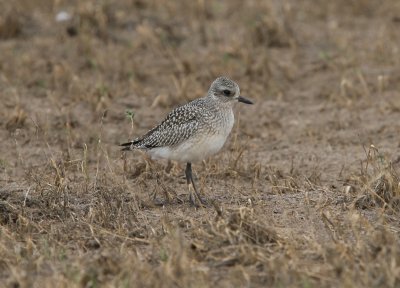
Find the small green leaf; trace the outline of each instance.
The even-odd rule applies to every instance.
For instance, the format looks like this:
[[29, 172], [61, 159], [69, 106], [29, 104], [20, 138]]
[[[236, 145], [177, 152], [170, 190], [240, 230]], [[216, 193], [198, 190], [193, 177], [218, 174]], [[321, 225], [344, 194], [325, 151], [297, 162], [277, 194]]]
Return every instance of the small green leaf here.
[[126, 113], [126, 117], [132, 120], [133, 120], [135, 113], [131, 110], [126, 110], [125, 115]]

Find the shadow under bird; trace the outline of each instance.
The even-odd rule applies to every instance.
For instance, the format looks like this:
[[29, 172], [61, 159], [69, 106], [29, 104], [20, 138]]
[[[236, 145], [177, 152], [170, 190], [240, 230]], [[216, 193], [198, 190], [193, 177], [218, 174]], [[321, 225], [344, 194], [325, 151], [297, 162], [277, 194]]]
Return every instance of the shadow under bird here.
[[192, 170], [192, 162], [199, 162], [212, 155], [216, 154], [222, 147], [231, 131], [234, 124], [234, 118], [233, 107], [236, 102], [241, 102], [247, 104], [253, 104], [253, 102], [240, 95], [240, 90], [238, 85], [233, 81], [225, 77], [218, 77], [211, 85], [206, 96], [192, 101], [171, 111], [161, 123], [149, 131], [143, 136], [129, 142], [121, 144], [123, 151], [139, 149], [148, 153], [153, 159], [162, 158], [187, 163], [185, 173], [189, 191], [189, 197], [191, 204], [196, 205], [196, 197], [201, 204], [205, 204], [199, 194], [193, 179]]

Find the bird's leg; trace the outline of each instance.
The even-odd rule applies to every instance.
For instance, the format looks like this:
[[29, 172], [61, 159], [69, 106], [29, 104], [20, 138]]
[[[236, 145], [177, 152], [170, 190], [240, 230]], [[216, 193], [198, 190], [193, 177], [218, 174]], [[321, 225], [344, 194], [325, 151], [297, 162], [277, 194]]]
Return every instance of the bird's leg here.
[[[185, 172], [188, 186], [189, 190], [189, 193], [190, 201], [192, 205], [195, 205], [195, 198], [194, 196], [196, 196], [200, 203], [204, 205], [206, 204], [204, 200], [200, 197], [200, 195], [197, 190], [196, 186], [194, 182], [192, 173], [191, 164], [192, 163], [188, 162], [186, 168]], [[190, 186], [192, 186], [195, 193], [195, 195], [193, 195], [193, 193]]]
[[186, 169], [185, 172], [187, 182], [189, 193], [189, 199], [191, 203], [191, 204], [195, 206], [195, 197], [194, 197], [191, 185], [191, 181], [192, 177], [191, 172], [192, 174], [191, 167], [191, 163], [187, 163]]

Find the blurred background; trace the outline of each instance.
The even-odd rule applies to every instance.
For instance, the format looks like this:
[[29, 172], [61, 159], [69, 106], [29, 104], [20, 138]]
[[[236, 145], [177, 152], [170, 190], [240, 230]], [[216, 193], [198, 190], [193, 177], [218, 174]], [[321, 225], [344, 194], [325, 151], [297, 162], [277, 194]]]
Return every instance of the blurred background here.
[[[334, 115], [314, 114], [323, 122], [353, 121], [346, 118], [363, 102], [372, 107], [377, 104], [370, 99], [398, 90], [399, 68], [399, 3], [395, 1], [376, 2], [371, 0], [353, 1], [336, 1], [332, 3], [304, 1], [144, 1], [139, 0], [103, 1], [34, 1], [2, 1], [0, 5], [0, 82], [2, 102], [3, 125], [9, 132], [3, 132], [3, 138], [21, 128], [44, 129], [54, 141], [63, 139], [61, 128], [68, 128], [69, 145], [81, 146], [98, 137], [92, 127], [107, 110], [108, 116], [106, 125], [110, 124], [103, 139], [114, 144], [147, 130], [174, 106], [204, 95], [212, 81], [220, 75], [226, 75], [238, 82], [243, 93], [257, 102], [256, 110], [242, 112], [248, 117], [258, 115], [256, 119], [244, 121], [247, 125], [271, 128], [287, 126], [287, 122], [300, 120], [295, 118], [285, 120], [285, 114], [300, 113], [301, 106], [343, 107], [330, 112]], [[399, 102], [392, 97], [387, 104], [383, 98], [379, 103], [380, 109], [399, 109]], [[270, 132], [266, 129], [252, 129], [251, 136], [279, 137], [279, 133]], [[125, 116], [127, 109], [136, 114], [133, 128]], [[320, 127], [310, 127], [302, 117], [300, 129], [317, 130]], [[295, 106], [292, 111], [281, 111], [287, 100]]]

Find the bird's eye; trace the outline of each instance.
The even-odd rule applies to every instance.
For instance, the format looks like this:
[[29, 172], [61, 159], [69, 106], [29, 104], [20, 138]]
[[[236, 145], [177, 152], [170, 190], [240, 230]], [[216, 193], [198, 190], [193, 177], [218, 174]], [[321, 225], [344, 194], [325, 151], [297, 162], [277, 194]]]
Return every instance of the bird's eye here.
[[231, 95], [231, 91], [229, 90], [223, 90], [223, 94], [226, 96], [230, 96]]

